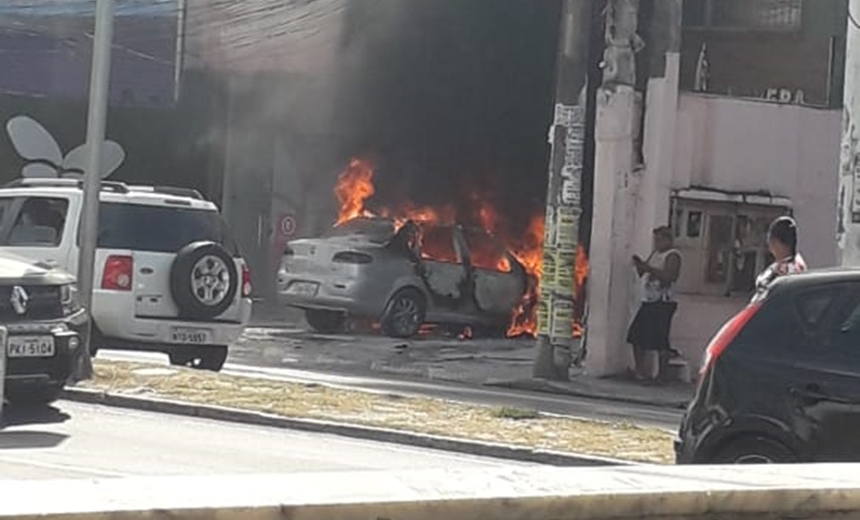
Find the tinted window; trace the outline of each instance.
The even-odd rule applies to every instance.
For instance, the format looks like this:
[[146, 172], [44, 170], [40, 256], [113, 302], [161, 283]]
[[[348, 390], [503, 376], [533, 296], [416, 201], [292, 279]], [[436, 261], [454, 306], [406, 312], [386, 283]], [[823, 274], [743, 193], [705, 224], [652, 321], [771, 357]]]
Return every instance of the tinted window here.
[[765, 301], [762, 307], [738, 336], [736, 342], [746, 351], [759, 351], [774, 352], [779, 354], [802, 345], [802, 338], [807, 334], [800, 325], [792, 298], [783, 295], [779, 297], [772, 297]]
[[799, 317], [802, 323], [808, 330], [813, 331], [817, 330], [828, 309], [837, 301], [841, 291], [839, 287], [833, 286], [815, 289], [801, 293], [795, 298]]
[[779, 290], [768, 300], [750, 324], [748, 348], [758, 348], [772, 352], [776, 355], [788, 355], [790, 360], [798, 361], [817, 362], [830, 357], [833, 349], [833, 325], [840, 321], [839, 316], [846, 316], [845, 304], [846, 286], [842, 284], [833, 284], [802, 290]]
[[830, 331], [830, 340], [832, 348], [847, 353], [851, 353], [855, 357], [860, 356], [860, 298], [854, 297], [835, 321]]
[[141, 251], [172, 253], [193, 242], [202, 241], [211, 241], [221, 244], [234, 254], [238, 255], [238, 250], [219, 214], [214, 211], [168, 207], [110, 203], [102, 203], [100, 210], [98, 247], [110, 249], [127, 249]]

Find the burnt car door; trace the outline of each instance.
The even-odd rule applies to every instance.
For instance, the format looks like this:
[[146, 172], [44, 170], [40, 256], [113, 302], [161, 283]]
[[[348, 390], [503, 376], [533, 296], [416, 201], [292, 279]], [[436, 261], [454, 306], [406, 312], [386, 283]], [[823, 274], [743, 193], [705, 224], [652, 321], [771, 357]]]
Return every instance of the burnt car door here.
[[467, 257], [455, 238], [455, 227], [439, 227], [433, 226], [423, 228], [421, 232], [421, 266], [422, 276], [436, 305], [443, 308], [454, 309], [460, 307], [468, 294], [469, 270]]
[[464, 247], [468, 248], [474, 286], [474, 300], [479, 310], [485, 313], [499, 316], [510, 317], [516, 305], [520, 304], [527, 287], [527, 281], [525, 271], [519, 263], [506, 249], [504, 245], [488, 234], [480, 230], [469, 229], [463, 232], [462, 237], [465, 241]]
[[794, 428], [810, 442], [813, 460], [825, 462], [860, 462], [860, 373], [860, 284], [833, 285], [800, 295], [797, 299], [798, 317], [804, 327], [810, 329], [809, 341], [804, 341], [802, 347], [793, 353], [791, 376], [788, 382], [790, 399], [799, 419]]

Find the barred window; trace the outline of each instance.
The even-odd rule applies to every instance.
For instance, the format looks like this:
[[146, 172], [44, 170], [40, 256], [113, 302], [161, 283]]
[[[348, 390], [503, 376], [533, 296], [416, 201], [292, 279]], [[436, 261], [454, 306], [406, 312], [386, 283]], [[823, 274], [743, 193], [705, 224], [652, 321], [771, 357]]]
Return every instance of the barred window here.
[[684, 23], [686, 27], [703, 27], [721, 29], [793, 30], [801, 28], [803, 0], [686, 0], [684, 7]]

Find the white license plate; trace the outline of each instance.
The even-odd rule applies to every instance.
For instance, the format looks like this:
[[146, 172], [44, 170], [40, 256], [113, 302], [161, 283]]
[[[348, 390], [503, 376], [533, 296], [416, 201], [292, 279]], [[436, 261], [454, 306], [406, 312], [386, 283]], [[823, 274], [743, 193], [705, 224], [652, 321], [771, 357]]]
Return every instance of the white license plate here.
[[307, 296], [311, 297], [316, 296], [318, 290], [319, 284], [315, 283], [307, 282], [297, 282], [290, 285], [287, 292], [289, 294], [301, 296]]
[[53, 336], [8, 336], [7, 351], [9, 358], [48, 358], [55, 356], [55, 345]]
[[207, 345], [212, 343], [212, 331], [208, 329], [193, 328], [177, 327], [171, 329], [171, 342], [179, 344]]

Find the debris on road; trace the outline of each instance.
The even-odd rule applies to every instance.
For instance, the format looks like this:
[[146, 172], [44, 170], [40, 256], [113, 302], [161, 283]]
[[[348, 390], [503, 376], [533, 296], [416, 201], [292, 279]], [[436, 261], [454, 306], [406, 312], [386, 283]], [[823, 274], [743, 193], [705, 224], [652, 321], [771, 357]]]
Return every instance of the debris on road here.
[[644, 462], [668, 463], [673, 460], [671, 433], [662, 429], [641, 427], [629, 424], [593, 421], [541, 414], [536, 412], [468, 405], [439, 399], [407, 397], [361, 391], [235, 376], [177, 368], [170, 374], [149, 370], [153, 367], [141, 364], [95, 360], [95, 379], [82, 383], [81, 387], [112, 393], [141, 395], [143, 389], [153, 397], [267, 413], [288, 417], [324, 420], [481, 441]]

